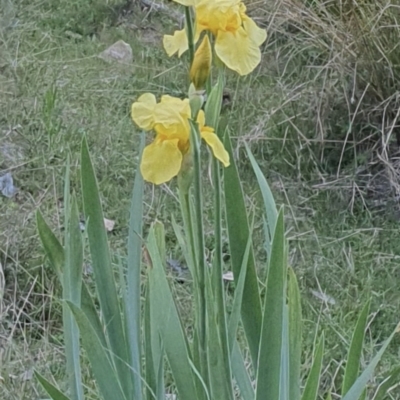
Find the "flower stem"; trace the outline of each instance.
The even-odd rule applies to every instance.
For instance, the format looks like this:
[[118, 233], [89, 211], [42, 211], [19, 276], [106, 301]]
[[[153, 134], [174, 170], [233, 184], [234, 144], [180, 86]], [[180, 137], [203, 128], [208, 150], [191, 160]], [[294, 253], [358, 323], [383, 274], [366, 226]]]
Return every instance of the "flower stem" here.
[[[222, 217], [221, 194], [221, 181], [220, 166], [218, 161], [213, 157], [212, 164], [212, 174], [214, 190], [214, 221], [215, 243], [215, 250], [214, 254], [212, 278], [214, 292], [217, 305], [219, 325], [218, 331], [222, 348], [223, 362], [226, 376], [228, 377], [232, 375], [230, 363], [227, 322], [226, 317], [225, 295], [224, 291], [223, 274], [222, 245]], [[230, 390], [232, 390], [232, 386], [230, 386]]]
[[185, 7], [186, 30], [187, 34], [188, 42], [189, 57], [190, 63], [189, 68], [190, 68], [193, 62], [194, 56], [194, 36], [193, 21], [191, 13], [190, 7]]
[[200, 132], [199, 134], [197, 123], [190, 121], [191, 129], [191, 146], [193, 154], [194, 172], [194, 193], [196, 222], [194, 235], [196, 242], [196, 255], [197, 281], [199, 300], [197, 313], [198, 323], [199, 349], [201, 374], [207, 388], [209, 383], [207, 350], [206, 323], [207, 316], [206, 291], [206, 268], [208, 268], [206, 264], [205, 257], [204, 229], [202, 216], [204, 211], [202, 197], [201, 171], [200, 148]]

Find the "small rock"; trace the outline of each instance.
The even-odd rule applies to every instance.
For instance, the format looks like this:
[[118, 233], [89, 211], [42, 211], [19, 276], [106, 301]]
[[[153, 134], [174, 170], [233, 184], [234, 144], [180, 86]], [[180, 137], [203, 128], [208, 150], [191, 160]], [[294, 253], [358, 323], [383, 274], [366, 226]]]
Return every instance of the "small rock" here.
[[133, 55], [131, 46], [122, 40], [119, 40], [111, 46], [98, 55], [99, 57], [108, 62], [112, 62], [115, 61], [128, 64], [133, 62]]
[[0, 190], [3, 195], [9, 198], [13, 197], [16, 192], [16, 188], [13, 184], [13, 180], [12, 176], [10, 172], [9, 172], [4, 175], [0, 177]]
[[109, 232], [113, 231], [115, 225], [115, 221], [113, 220], [109, 220], [111, 219], [104, 218], [104, 224], [107, 231]]
[[229, 271], [223, 274], [223, 280], [228, 281], [234, 281], [234, 276], [232, 271]]

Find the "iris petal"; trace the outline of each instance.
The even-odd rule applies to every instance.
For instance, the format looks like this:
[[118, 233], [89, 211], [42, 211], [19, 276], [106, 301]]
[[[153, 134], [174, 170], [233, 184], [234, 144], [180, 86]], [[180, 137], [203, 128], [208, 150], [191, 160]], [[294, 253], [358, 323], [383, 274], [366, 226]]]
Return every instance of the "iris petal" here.
[[179, 58], [188, 48], [188, 42], [185, 29], [179, 31], [175, 31], [173, 35], [164, 35], [163, 40], [163, 45], [165, 50], [170, 57], [178, 52]]
[[205, 140], [207, 144], [211, 149], [215, 157], [226, 167], [230, 166], [229, 155], [225, 149], [222, 143], [218, 137], [214, 132], [212, 128], [204, 127], [201, 133], [201, 137]]
[[267, 37], [267, 33], [266, 30], [259, 28], [255, 22], [250, 18], [246, 16], [243, 20], [243, 26], [246, 32], [253, 42], [258, 46], [260, 46], [265, 41]]
[[[261, 61], [261, 52], [256, 42], [249, 36], [245, 30], [241, 27], [235, 32], [227, 32], [219, 31], [216, 39], [215, 48], [216, 53], [218, 56], [227, 67], [239, 73], [239, 75], [246, 75], [252, 72]], [[235, 48], [235, 52], [231, 50]]]
[[170, 139], [177, 138], [181, 141], [189, 141], [189, 125], [188, 118], [190, 118], [190, 105], [188, 99], [183, 100], [166, 95], [161, 98], [161, 102], [157, 104], [155, 111], [155, 128], [156, 132]]
[[178, 147], [178, 139], [172, 140], [165, 140], [161, 141], [156, 139], [153, 143], [145, 147], [142, 157], [141, 165], [140, 167], [143, 178], [148, 181], [158, 185], [169, 181], [179, 173], [181, 166], [183, 157], [181, 152]]
[[131, 116], [133, 120], [141, 129], [145, 130], [149, 130], [153, 128], [155, 121], [154, 115], [154, 111], [156, 106], [156, 99], [154, 95], [150, 93], [146, 93], [139, 97], [139, 98], [136, 102], [132, 104], [131, 112]]

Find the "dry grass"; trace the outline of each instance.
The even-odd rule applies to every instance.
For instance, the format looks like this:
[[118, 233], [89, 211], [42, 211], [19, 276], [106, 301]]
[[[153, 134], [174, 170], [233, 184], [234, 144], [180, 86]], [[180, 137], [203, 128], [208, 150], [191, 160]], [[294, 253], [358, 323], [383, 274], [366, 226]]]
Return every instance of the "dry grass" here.
[[[241, 144], [245, 141], [251, 145], [280, 205], [285, 203], [291, 263], [296, 269], [304, 298], [305, 334], [304, 361], [309, 364], [314, 333], [319, 329], [325, 329], [327, 343], [324, 388], [332, 387], [335, 394], [340, 386], [339, 373], [357, 315], [367, 298], [372, 297], [370, 323], [364, 359], [369, 359], [397, 322], [400, 299], [398, 287], [400, 241], [397, 218], [388, 214], [389, 193], [398, 190], [399, 168], [396, 147], [398, 108], [397, 87], [400, 62], [396, 59], [399, 33], [398, 7], [382, 1], [358, 3], [282, 1], [268, 2], [252, 1], [248, 11], [269, 30], [269, 40], [263, 49], [263, 63], [254, 74], [239, 81], [233, 74], [228, 77], [228, 88], [232, 95], [232, 104], [224, 110], [223, 116], [237, 140], [236, 154], [240, 163], [247, 200], [252, 210], [258, 211], [258, 194], [255, 190], [254, 177], [243, 156]], [[172, 32], [179, 24], [167, 14], [147, 7], [126, 8], [122, 1], [103, 2], [75, 0], [14, 1], [0, 0], [0, 22], [0, 95], [0, 150], [7, 144], [12, 160], [0, 159], [0, 173], [11, 171], [20, 190], [17, 197], [10, 201], [0, 196], [0, 306], [0, 398], [7, 400], [37, 399], [43, 393], [29, 374], [33, 366], [64, 388], [59, 289], [40, 247], [33, 215], [39, 207], [62, 238], [62, 186], [66, 155], [72, 155], [72, 188], [79, 194], [78, 161], [79, 144], [83, 133], [88, 136], [102, 194], [106, 216], [118, 222], [110, 238], [113, 253], [120, 255], [125, 245], [128, 206], [133, 174], [137, 161], [137, 135], [129, 117], [129, 105], [143, 91], [181, 95], [186, 86], [186, 70], [176, 59], [168, 60], [160, 47], [160, 37], [164, 31]], [[157, 218], [167, 223], [177, 208], [174, 184], [153, 190], [148, 187], [145, 220], [146, 225]], [[97, 56], [99, 52], [120, 38], [132, 44], [135, 55], [134, 70], [104, 64]], [[398, 364], [398, 340], [393, 343], [382, 365], [383, 372]], [[177, 285], [176, 292], [184, 314], [188, 310], [189, 286]], [[169, 256], [179, 259], [179, 249], [167, 225]], [[58, 89], [55, 105], [51, 112], [44, 106], [47, 93], [51, 93], [56, 85]], [[255, 241], [259, 265], [264, 263], [263, 243], [257, 237]], [[88, 374], [88, 398], [95, 398]], [[57, 128], [53, 136], [49, 136], [49, 125]], [[128, 14], [120, 15], [121, 4]], [[400, 399], [397, 392], [391, 399]]]

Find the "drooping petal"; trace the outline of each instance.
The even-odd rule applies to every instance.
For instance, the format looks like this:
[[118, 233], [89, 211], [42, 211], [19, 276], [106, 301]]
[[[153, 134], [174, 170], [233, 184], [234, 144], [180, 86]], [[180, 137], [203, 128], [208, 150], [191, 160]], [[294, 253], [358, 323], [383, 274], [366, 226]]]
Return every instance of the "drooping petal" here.
[[183, 157], [181, 152], [178, 147], [178, 140], [156, 140], [152, 143], [144, 148], [140, 169], [143, 177], [147, 181], [148, 181], [158, 185], [167, 182], [179, 173], [181, 166]]
[[211, 149], [215, 157], [227, 168], [230, 164], [229, 155], [225, 149], [222, 143], [218, 137], [214, 132], [212, 128], [204, 127], [201, 131], [201, 137], [205, 140], [207, 144]]
[[[256, 42], [248, 34], [242, 26], [235, 32], [227, 32], [219, 31], [216, 39], [215, 48], [216, 53], [223, 63], [229, 68], [237, 72], [241, 75], [246, 75], [252, 72], [261, 61], [261, 52]], [[259, 37], [255, 38], [259, 41]]]
[[199, 128], [201, 136], [211, 148], [214, 156], [220, 161], [222, 162], [225, 167], [229, 166], [230, 162], [229, 161], [229, 155], [225, 149], [222, 143], [218, 137], [214, 132], [214, 129], [211, 127], [205, 126], [205, 114], [203, 110], [200, 110], [198, 114], [197, 121]]
[[265, 41], [267, 37], [267, 33], [265, 29], [259, 28], [255, 22], [249, 17], [245, 16], [243, 20], [243, 26], [246, 32], [253, 42], [258, 46], [260, 46]]
[[146, 93], [139, 97], [137, 101], [132, 104], [131, 111], [131, 116], [133, 120], [141, 129], [145, 130], [149, 130], [154, 127], [155, 119], [154, 112], [156, 105], [156, 99], [154, 95], [150, 93]]
[[170, 57], [178, 52], [179, 58], [188, 48], [188, 41], [185, 29], [179, 31], [175, 31], [173, 35], [164, 35], [163, 40], [163, 45], [165, 50]]

